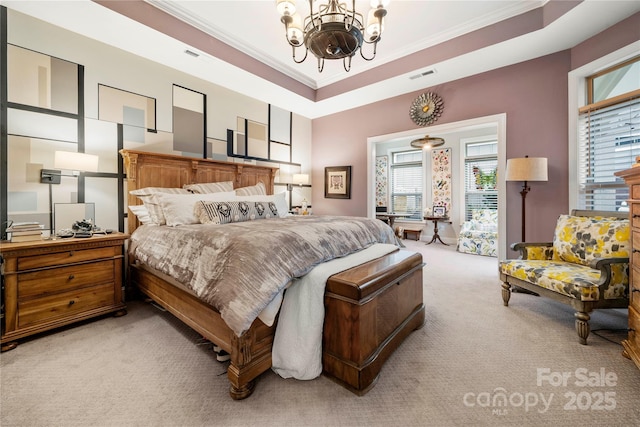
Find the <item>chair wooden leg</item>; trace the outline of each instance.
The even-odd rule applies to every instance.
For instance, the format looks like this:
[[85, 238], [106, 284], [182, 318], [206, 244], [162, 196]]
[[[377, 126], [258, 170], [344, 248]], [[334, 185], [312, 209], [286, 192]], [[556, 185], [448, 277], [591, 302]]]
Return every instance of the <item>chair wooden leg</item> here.
[[507, 282], [503, 282], [502, 287], [502, 294], [503, 302], [504, 306], [508, 306], [511, 294], [511, 285]]
[[575, 324], [576, 331], [579, 337], [579, 342], [584, 345], [587, 345], [587, 339], [590, 333], [590, 327], [589, 323], [590, 317], [588, 313], [584, 312], [576, 312], [574, 315], [576, 319]]

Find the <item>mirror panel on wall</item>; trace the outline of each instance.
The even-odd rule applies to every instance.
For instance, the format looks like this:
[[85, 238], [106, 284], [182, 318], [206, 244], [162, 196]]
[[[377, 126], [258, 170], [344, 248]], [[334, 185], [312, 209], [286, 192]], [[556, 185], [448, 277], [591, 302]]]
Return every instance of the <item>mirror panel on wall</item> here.
[[[49, 185], [41, 183], [41, 169], [54, 169], [54, 151], [68, 151], [75, 152], [77, 148], [76, 144], [58, 141], [9, 135], [8, 140], [7, 155], [10, 160], [7, 165], [8, 188], [7, 195], [7, 209], [8, 219], [15, 222], [36, 221], [49, 228]], [[78, 189], [77, 178], [67, 177], [61, 177], [60, 184], [51, 186], [52, 198], [57, 201], [76, 202]]]
[[151, 97], [108, 86], [103, 84], [98, 84], [98, 119], [100, 120], [123, 124], [124, 128], [125, 141], [143, 142], [145, 129], [152, 130], [156, 130], [156, 99]]
[[74, 63], [53, 57], [24, 48], [9, 44], [7, 48], [7, 83], [9, 90], [7, 96], [9, 102], [62, 112], [74, 114], [78, 114], [78, 65]]
[[119, 164], [122, 160], [118, 150], [118, 137], [117, 124], [112, 122], [108, 122], [92, 119], [85, 119], [85, 152], [91, 154], [99, 156], [98, 171], [104, 173], [117, 173]]
[[70, 118], [47, 114], [24, 110], [9, 108], [7, 112], [8, 116], [7, 121], [8, 134], [32, 136], [39, 138], [74, 142], [78, 142], [78, 135], [77, 120]]
[[117, 231], [119, 220], [117, 205], [118, 195], [118, 180], [113, 178], [105, 177], [85, 177], [85, 201], [89, 201], [94, 203], [99, 207], [103, 207], [103, 209], [97, 209], [95, 217], [95, 224], [103, 229], [113, 229]]

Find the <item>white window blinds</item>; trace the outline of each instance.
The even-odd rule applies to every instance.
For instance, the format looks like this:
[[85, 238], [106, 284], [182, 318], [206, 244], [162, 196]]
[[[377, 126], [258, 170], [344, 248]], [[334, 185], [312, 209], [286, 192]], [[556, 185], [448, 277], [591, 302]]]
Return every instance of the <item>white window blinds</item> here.
[[397, 213], [406, 213], [410, 216], [406, 219], [413, 219], [422, 220], [422, 214], [423, 175], [422, 158], [422, 150], [415, 150], [413, 151], [394, 153], [391, 169], [391, 211]]
[[497, 180], [497, 157], [490, 157], [479, 159], [465, 159], [465, 220], [471, 220], [472, 210], [481, 209], [490, 209], [497, 210], [498, 206], [498, 195], [496, 186]]
[[636, 156], [640, 156], [640, 94], [634, 92], [634, 96], [626, 100], [599, 108], [591, 106], [581, 109], [579, 118], [578, 165], [579, 173], [578, 177], [579, 189], [578, 204], [581, 209], [615, 211], [626, 205], [626, 200], [628, 196], [628, 189], [623, 180], [615, 176], [615, 172], [631, 167], [635, 162]]
[[472, 216], [472, 211], [478, 209], [488, 209], [497, 210], [497, 140], [493, 138], [481, 141], [465, 143], [464, 182], [465, 212], [465, 220], [470, 220]]

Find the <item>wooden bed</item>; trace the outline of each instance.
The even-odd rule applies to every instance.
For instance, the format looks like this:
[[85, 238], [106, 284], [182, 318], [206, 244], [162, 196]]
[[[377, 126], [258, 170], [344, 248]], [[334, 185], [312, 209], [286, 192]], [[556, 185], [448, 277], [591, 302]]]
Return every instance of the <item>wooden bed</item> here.
[[[269, 327], [257, 318], [248, 330], [238, 337], [225, 323], [216, 309], [162, 277], [136, 264], [134, 259], [129, 259], [129, 282], [138, 290], [153, 300], [200, 334], [230, 354], [231, 358], [227, 373], [230, 384], [230, 396], [236, 400], [247, 398], [253, 392], [256, 377], [271, 368], [271, 351], [276, 325]], [[396, 251], [380, 259], [366, 268], [366, 274], [386, 282], [372, 286], [371, 280], [357, 282], [362, 274], [356, 275], [353, 286], [360, 286], [375, 290], [376, 295], [383, 293], [386, 288], [393, 291], [387, 299], [394, 301], [402, 300], [407, 314], [397, 320], [398, 325], [389, 325], [388, 318], [374, 320], [385, 330], [385, 336], [375, 336], [376, 326], [365, 328], [364, 332], [359, 332], [360, 325], [344, 325], [354, 319], [353, 314], [341, 315], [345, 319], [333, 318], [330, 329], [339, 330], [349, 328], [358, 332], [357, 340], [348, 339], [342, 346], [352, 347], [362, 341], [369, 347], [375, 344], [361, 367], [348, 360], [333, 357], [332, 367], [324, 371], [349, 372], [342, 375], [330, 375], [336, 380], [361, 395], [374, 384], [383, 362], [412, 330], [419, 328], [424, 320], [424, 306], [422, 302], [422, 258], [417, 254], [398, 254], [405, 251]], [[128, 205], [137, 205], [143, 203], [128, 191], [148, 187], [182, 188], [185, 184], [232, 181], [235, 188], [254, 185], [261, 181], [265, 184], [268, 194], [273, 194], [276, 168], [240, 163], [224, 162], [171, 155], [128, 150], [122, 150], [127, 181]], [[410, 276], [413, 289], [410, 293], [396, 295], [398, 280], [406, 280]], [[133, 213], [128, 211], [128, 232], [132, 234], [140, 224]], [[345, 299], [333, 294], [332, 298], [324, 298], [344, 305]], [[366, 296], [367, 307], [373, 307], [371, 294]], [[349, 298], [349, 305], [359, 306], [358, 299]], [[339, 312], [344, 313], [354, 308], [340, 308]], [[369, 317], [376, 311], [368, 308]], [[357, 267], [348, 271], [365, 271]], [[355, 353], [361, 358], [362, 352], [356, 349]], [[328, 363], [325, 353], [324, 364]]]

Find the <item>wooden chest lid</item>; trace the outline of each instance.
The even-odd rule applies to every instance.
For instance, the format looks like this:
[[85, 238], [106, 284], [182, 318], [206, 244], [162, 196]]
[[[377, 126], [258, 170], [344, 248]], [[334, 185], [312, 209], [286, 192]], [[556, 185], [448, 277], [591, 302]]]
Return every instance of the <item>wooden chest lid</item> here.
[[332, 276], [327, 280], [326, 293], [329, 298], [333, 294], [357, 301], [369, 296], [392, 282], [400, 280], [403, 275], [423, 266], [422, 254], [400, 249], [381, 257]]

